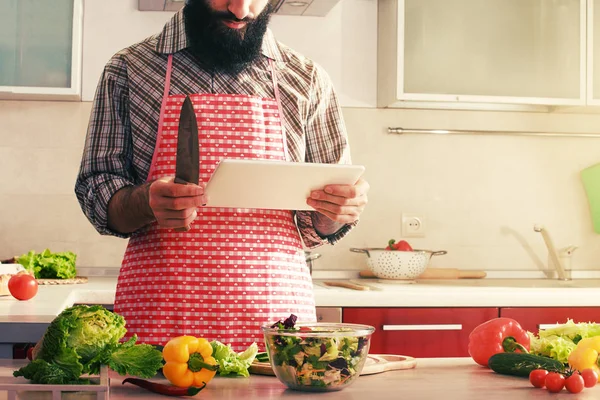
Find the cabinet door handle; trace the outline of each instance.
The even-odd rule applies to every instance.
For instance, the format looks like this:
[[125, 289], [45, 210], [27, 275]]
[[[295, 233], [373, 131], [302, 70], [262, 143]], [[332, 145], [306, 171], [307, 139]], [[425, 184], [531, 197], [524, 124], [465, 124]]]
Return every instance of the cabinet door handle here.
[[557, 323], [553, 323], [555, 324], [538, 324], [538, 329], [549, 329], [554, 328], [558, 325], [560, 325]]
[[406, 325], [383, 325], [381, 330], [388, 331], [416, 331], [429, 330], [433, 331], [440, 330], [462, 330], [462, 324], [408, 324]]

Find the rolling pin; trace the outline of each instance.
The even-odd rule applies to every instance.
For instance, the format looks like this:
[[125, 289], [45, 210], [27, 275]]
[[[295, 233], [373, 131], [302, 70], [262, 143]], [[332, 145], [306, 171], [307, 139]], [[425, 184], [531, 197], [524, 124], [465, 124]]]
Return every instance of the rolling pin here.
[[[462, 270], [454, 268], [428, 268], [416, 279], [480, 279], [486, 277], [486, 272], [481, 270]], [[369, 270], [364, 270], [359, 273], [360, 278], [378, 278]]]

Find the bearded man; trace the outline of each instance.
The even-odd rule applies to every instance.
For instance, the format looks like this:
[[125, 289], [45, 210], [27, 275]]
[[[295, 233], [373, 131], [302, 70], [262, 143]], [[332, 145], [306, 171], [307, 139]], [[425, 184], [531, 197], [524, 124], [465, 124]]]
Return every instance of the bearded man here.
[[[97, 88], [75, 191], [86, 217], [100, 233], [129, 239], [117, 282], [115, 311], [127, 319], [127, 339], [135, 334], [144, 343], [162, 345], [174, 336], [191, 335], [219, 340], [240, 351], [254, 342], [264, 349], [261, 326], [295, 314], [303, 323], [316, 320], [311, 278], [303, 250], [337, 242], [354, 227], [367, 202], [368, 183], [361, 179], [354, 185], [331, 185], [313, 192], [306, 201], [315, 211], [215, 208], [208, 206], [203, 187], [222, 158], [266, 159], [319, 163], [350, 163], [350, 151], [341, 111], [329, 76], [316, 63], [276, 41], [268, 26], [273, 9], [267, 0], [188, 0], [182, 10], [176, 13], [161, 32], [115, 54], [106, 65]], [[200, 178], [197, 184], [182, 185], [174, 182], [178, 118], [184, 98], [190, 97], [196, 113], [200, 159]]]

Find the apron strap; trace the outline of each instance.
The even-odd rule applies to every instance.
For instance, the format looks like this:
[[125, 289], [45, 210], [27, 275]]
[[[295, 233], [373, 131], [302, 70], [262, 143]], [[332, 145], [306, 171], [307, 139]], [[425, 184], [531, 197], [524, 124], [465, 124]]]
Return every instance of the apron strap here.
[[275, 66], [273, 60], [269, 58], [269, 64], [271, 71], [272, 80], [274, 88], [275, 100], [276, 100], [279, 112], [281, 129], [282, 138], [282, 142], [284, 150], [285, 158], [288, 162], [290, 159], [287, 144], [287, 140], [284, 121], [285, 122], [282, 103], [279, 89]]
[[169, 96], [170, 88], [170, 81], [172, 69], [172, 61], [173, 57], [170, 53], [168, 56], [164, 89], [160, 113], [158, 127], [155, 149], [153, 155], [150, 169], [146, 181], [148, 181], [148, 178], [153, 174], [156, 163], [156, 160], [162, 137], [163, 126], [166, 108], [167, 101]]

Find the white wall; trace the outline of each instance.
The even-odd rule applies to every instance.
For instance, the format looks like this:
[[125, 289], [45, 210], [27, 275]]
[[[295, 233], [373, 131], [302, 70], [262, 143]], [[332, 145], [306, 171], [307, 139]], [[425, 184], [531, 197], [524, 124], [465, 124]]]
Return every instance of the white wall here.
[[[376, 42], [377, 1], [373, 0], [341, 0], [326, 17], [305, 17], [274, 15], [270, 26], [278, 40], [311, 58], [323, 66], [329, 73], [338, 92], [342, 106], [353, 107], [376, 107]], [[111, 56], [118, 51], [153, 34], [160, 32], [165, 23], [171, 18], [173, 12], [141, 12], [137, 10], [137, 0], [85, 0], [83, 71], [83, 101], [92, 101], [97, 83], [104, 66]]]
[[[546, 251], [540, 234], [533, 232], [533, 225], [540, 222], [549, 229], [558, 248], [571, 244], [579, 246], [572, 259], [575, 269], [600, 269], [600, 235], [593, 232], [586, 198], [579, 177], [579, 170], [600, 161], [600, 139], [474, 136], [392, 135], [386, 133], [387, 127], [402, 124], [417, 128], [447, 127], [451, 128], [531, 130], [591, 131], [600, 124], [600, 115], [561, 115], [413, 110], [393, 110], [345, 108], [344, 114], [348, 127], [354, 162], [366, 165], [366, 177], [371, 185], [370, 201], [357, 228], [336, 246], [325, 246], [317, 250], [325, 256], [315, 262], [315, 269], [359, 269], [365, 267], [363, 255], [349, 252], [349, 247], [382, 247], [390, 238], [401, 239], [400, 221], [402, 212], [418, 213], [427, 219], [427, 232], [425, 238], [407, 238], [414, 247], [448, 251], [447, 255], [433, 259], [434, 266], [476, 269], [516, 270], [537, 270], [545, 265]], [[78, 254], [78, 266], [119, 267], [127, 241], [122, 239], [99, 236], [81, 212], [73, 191], [91, 106], [90, 102], [0, 102], [0, 170], [3, 178], [0, 187], [0, 259], [22, 254], [33, 249], [40, 251], [47, 247], [55, 251], [72, 250]]]
[[[345, 102], [344, 114], [348, 127], [354, 161], [367, 167], [366, 177], [371, 184], [370, 202], [357, 229], [337, 245], [319, 248], [324, 257], [316, 261], [315, 269], [358, 269], [366, 267], [362, 255], [349, 252], [350, 247], [380, 247], [391, 238], [400, 239], [400, 220], [402, 212], [415, 212], [425, 216], [428, 225], [426, 237], [408, 240], [416, 247], [448, 250], [448, 255], [433, 260], [434, 266], [479, 269], [536, 270], [546, 262], [546, 251], [540, 235], [533, 232], [533, 224], [540, 223], [548, 227], [558, 246], [578, 245], [572, 261], [575, 269], [600, 269], [600, 235], [593, 233], [587, 202], [579, 177], [579, 170], [600, 161], [600, 139], [473, 136], [387, 135], [387, 126], [402, 126], [415, 128], [494, 129], [572, 132], [595, 132], [600, 125], [600, 115], [499, 113], [485, 112], [415, 110], [380, 110], [365, 107], [375, 105], [375, 9], [373, 0], [342, 0], [326, 19], [299, 17], [274, 17], [273, 28], [282, 41], [316, 59], [329, 70]], [[89, 102], [16, 102], [0, 102], [0, 168], [3, 178], [0, 187], [0, 260], [35, 249], [72, 250], [78, 254], [80, 266], [104, 267], [119, 266], [127, 241], [98, 235], [83, 216], [73, 192], [91, 106]], [[140, 13], [135, 10], [136, 0], [87, 0], [84, 58], [85, 77], [84, 94], [90, 100], [102, 67], [112, 53], [159, 30], [172, 13]]]

